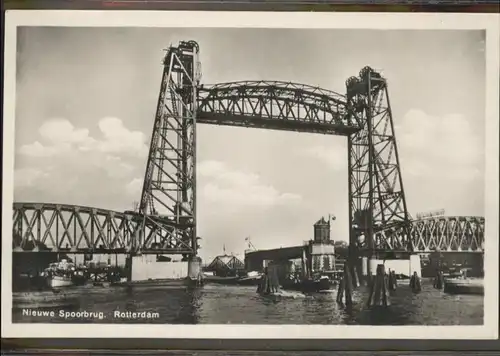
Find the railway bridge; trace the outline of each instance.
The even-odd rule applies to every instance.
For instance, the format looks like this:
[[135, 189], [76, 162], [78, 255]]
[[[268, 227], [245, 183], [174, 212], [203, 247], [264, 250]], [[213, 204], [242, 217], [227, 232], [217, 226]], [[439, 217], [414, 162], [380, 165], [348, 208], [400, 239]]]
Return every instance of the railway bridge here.
[[409, 214], [404, 190], [387, 82], [381, 74], [369, 67], [363, 68], [358, 75], [346, 80], [346, 93], [342, 94], [308, 85], [277, 81], [242, 81], [209, 85], [202, 84], [198, 44], [193, 41], [183, 41], [166, 51], [150, 145], [139, 208], [135, 211], [111, 211], [98, 208], [41, 202], [14, 202], [13, 213], [13, 248], [15, 252], [66, 251], [76, 253], [179, 254], [189, 261], [196, 257], [200, 246], [196, 226], [196, 142], [196, 124], [224, 125], [345, 136], [348, 144], [348, 176], [350, 229], [349, 240], [352, 249], [370, 254], [386, 251], [430, 251], [434, 249], [472, 251], [481, 251], [484, 239], [484, 219], [480, 217], [448, 217], [414, 221]]

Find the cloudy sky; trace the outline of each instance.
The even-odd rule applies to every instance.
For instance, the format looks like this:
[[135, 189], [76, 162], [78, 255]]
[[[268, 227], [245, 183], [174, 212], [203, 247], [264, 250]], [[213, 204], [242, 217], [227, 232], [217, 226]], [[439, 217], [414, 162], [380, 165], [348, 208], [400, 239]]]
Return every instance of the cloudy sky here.
[[[170, 43], [192, 39], [199, 42], [203, 74], [202, 82], [208, 84], [238, 80], [282, 80], [314, 85], [344, 93], [345, 80], [367, 65], [380, 70], [388, 80], [408, 206], [412, 214], [442, 208], [450, 215], [484, 215], [484, 105], [485, 89], [484, 34], [472, 31], [383, 31], [315, 30], [80, 28], [21, 28], [18, 35], [15, 159], [15, 200], [69, 203], [119, 210], [131, 209], [135, 200], [139, 200], [160, 81], [162, 52]], [[221, 253], [224, 245], [227, 251], [242, 255], [247, 235], [258, 249], [298, 244], [312, 237], [312, 224], [330, 212], [338, 217], [332, 229], [334, 240], [348, 240], [346, 139], [341, 137], [223, 127], [198, 126], [198, 232], [203, 238], [201, 255], [207, 259]]]

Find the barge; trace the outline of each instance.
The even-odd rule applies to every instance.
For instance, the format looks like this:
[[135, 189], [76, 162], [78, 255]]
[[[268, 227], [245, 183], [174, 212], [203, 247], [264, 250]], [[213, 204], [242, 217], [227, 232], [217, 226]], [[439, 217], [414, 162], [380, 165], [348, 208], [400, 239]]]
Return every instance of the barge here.
[[444, 284], [444, 292], [450, 294], [463, 294], [480, 295], [484, 295], [484, 283], [483, 279], [475, 278], [465, 279], [461, 279], [457, 278], [455, 279], [445, 279]]

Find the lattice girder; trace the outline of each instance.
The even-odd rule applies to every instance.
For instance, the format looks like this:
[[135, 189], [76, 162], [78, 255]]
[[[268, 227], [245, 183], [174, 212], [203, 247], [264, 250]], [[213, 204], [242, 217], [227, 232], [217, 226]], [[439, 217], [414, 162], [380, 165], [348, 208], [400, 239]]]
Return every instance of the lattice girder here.
[[484, 252], [484, 225], [485, 219], [482, 217], [456, 217], [435, 217], [418, 220], [412, 222], [412, 226], [411, 233], [415, 251], [423, 252], [442, 251], [457, 251], [480, 252]]
[[276, 81], [241, 81], [200, 87], [198, 102], [198, 123], [261, 128], [290, 131], [296, 131], [327, 134], [346, 135], [359, 130], [360, 126], [354, 117], [348, 116], [346, 110], [345, 97], [335, 92], [300, 84]]
[[14, 203], [13, 230], [13, 251], [41, 251], [83, 253], [127, 253], [133, 251], [139, 251], [143, 253], [170, 253], [189, 254], [193, 252], [189, 244], [173, 240], [165, 224], [153, 218], [144, 219], [141, 215], [132, 212], [124, 213], [89, 207], [54, 204], [22, 203]]

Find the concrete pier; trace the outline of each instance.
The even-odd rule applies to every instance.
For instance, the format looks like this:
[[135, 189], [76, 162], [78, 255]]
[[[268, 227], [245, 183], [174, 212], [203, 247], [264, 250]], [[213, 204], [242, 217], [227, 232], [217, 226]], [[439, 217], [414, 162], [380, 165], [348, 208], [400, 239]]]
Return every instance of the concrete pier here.
[[192, 280], [199, 281], [202, 277], [202, 269], [201, 271], [202, 262], [201, 258], [197, 257], [193, 257], [192, 259], [188, 261], [188, 268], [187, 277]]
[[421, 271], [421, 260], [420, 255], [416, 254], [411, 254], [409, 260], [409, 264], [410, 276], [414, 275], [415, 272], [419, 278], [420, 277], [422, 276]]
[[[373, 258], [369, 260], [365, 257], [361, 258], [362, 267], [362, 271], [364, 278], [369, 272], [370, 276], [374, 275], [378, 265], [383, 264], [386, 271], [387, 270], [391, 270], [396, 274], [400, 274], [408, 276], [412, 276], [416, 272], [419, 277], [421, 277], [421, 265], [420, 256], [417, 254], [411, 254], [408, 258], [404, 259], [387, 259], [385, 260]], [[368, 270], [368, 264], [370, 268]]]
[[[173, 262], [157, 261], [156, 255], [143, 255], [139, 256], [133, 256], [131, 263], [131, 275], [130, 282], [147, 280], [183, 279], [189, 276], [189, 262], [185, 261], [179, 262]], [[194, 272], [195, 265], [191, 267]]]
[[365, 282], [368, 276], [368, 257], [362, 257], [361, 260], [361, 264], [362, 277]]

